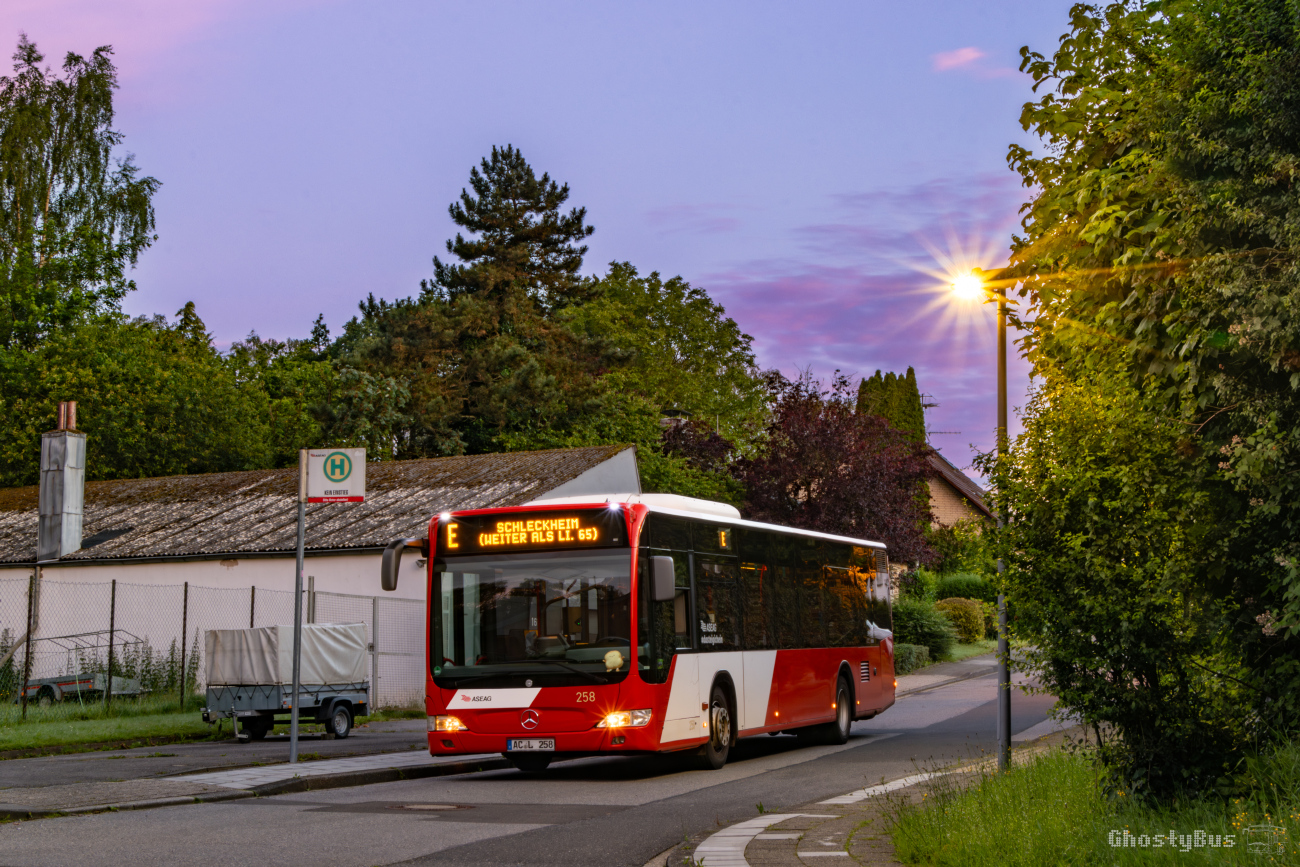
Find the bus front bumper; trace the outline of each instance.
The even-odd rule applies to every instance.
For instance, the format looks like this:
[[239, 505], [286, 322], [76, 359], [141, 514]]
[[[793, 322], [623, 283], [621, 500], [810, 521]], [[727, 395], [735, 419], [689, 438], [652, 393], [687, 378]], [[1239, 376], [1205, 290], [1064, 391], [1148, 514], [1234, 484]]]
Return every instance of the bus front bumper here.
[[510, 734], [481, 734], [465, 730], [454, 732], [428, 732], [429, 752], [434, 755], [446, 755], [496, 753], [508, 753], [508, 741], [516, 739], [539, 740], [555, 740], [555, 753], [643, 752], [659, 750], [658, 733], [650, 727], [615, 729], [595, 729], [583, 732], [557, 733], [540, 733], [521, 731]]

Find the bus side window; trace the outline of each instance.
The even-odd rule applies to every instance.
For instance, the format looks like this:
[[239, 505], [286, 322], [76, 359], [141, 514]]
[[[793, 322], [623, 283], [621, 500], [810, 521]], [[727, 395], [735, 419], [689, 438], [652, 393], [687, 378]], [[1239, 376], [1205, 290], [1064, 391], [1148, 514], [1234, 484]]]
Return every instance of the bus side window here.
[[695, 560], [697, 593], [696, 612], [699, 628], [699, 649], [703, 651], [716, 651], [741, 649], [741, 607], [736, 565], [734, 561], [697, 556]]
[[773, 567], [772, 591], [777, 644], [778, 649], [792, 649], [800, 647], [798, 604], [798, 590], [794, 572], [788, 565], [778, 565]]

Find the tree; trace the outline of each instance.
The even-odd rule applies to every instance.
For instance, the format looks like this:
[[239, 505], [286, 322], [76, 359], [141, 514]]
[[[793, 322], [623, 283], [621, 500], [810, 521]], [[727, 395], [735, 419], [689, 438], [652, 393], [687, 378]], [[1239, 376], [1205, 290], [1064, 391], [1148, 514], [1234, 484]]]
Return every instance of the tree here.
[[447, 264], [434, 257], [434, 280], [422, 283], [423, 296], [451, 300], [468, 294], [500, 298], [522, 292], [547, 314], [590, 297], [590, 282], [578, 274], [588, 247], [577, 245], [595, 231], [585, 224], [586, 208], [574, 208], [564, 215], [560, 210], [569, 198], [569, 185], [560, 186], [545, 174], [539, 179], [520, 151], [509, 145], [502, 148], [493, 147], [491, 155], [471, 170], [470, 183], [476, 196], [463, 189], [459, 200], [447, 209], [454, 223], [479, 237], [467, 239], [459, 233], [446, 243], [446, 250], [465, 264]]
[[1225, 546], [1215, 527], [1236, 517], [1237, 506], [1227, 484], [1203, 462], [1179, 452], [1183, 429], [1177, 420], [1146, 412], [1142, 393], [1116, 365], [1106, 369], [1073, 379], [1049, 373], [1023, 412], [1025, 431], [997, 468], [1000, 500], [1012, 516], [1000, 541], [1007, 557], [1015, 634], [1026, 643], [1028, 657], [1047, 690], [1097, 732], [1102, 756], [1113, 773], [1112, 784], [1138, 795], [1204, 791], [1232, 772], [1232, 755], [1253, 738], [1250, 677], [1233, 634], [1240, 612], [1232, 597]]
[[[240, 391], [264, 394], [267, 400], [268, 444], [272, 466], [282, 467], [297, 465], [299, 449], [324, 447], [329, 444], [348, 444], [357, 436], [329, 412], [329, 399], [347, 392], [347, 388], [324, 353], [328, 340], [328, 331], [319, 319], [314, 339], [280, 341], [262, 338], [254, 331], [243, 341], [234, 343], [224, 360]], [[326, 419], [336, 422], [327, 432], [324, 425]]]
[[897, 375], [892, 372], [883, 375], [878, 369], [872, 377], [863, 379], [860, 385], [857, 398], [857, 412], [884, 418], [892, 427], [918, 442], [927, 441], [924, 417], [924, 410], [916, 380], [914, 369], [909, 366], [905, 375]]
[[614, 261], [596, 286], [599, 295], [593, 300], [565, 311], [564, 320], [578, 333], [593, 341], [604, 340], [622, 378], [619, 386], [630, 388], [659, 408], [661, 416], [671, 411], [684, 413], [739, 442], [743, 449], [759, 433], [766, 413], [767, 388], [755, 360], [751, 339], [703, 289], [692, 286], [679, 276], [664, 282], [656, 271], [643, 278], [631, 263]]
[[586, 249], [576, 243], [591, 234], [583, 208], [560, 214], [569, 192], [544, 175], [539, 180], [518, 151], [508, 145], [470, 171], [476, 198], [463, 190], [460, 202], [449, 207], [453, 220], [479, 237], [467, 239], [459, 234], [447, 247], [463, 264], [448, 265], [435, 258], [435, 279], [423, 282], [421, 296], [391, 303], [371, 298], [361, 304], [361, 316], [350, 321], [332, 352], [340, 364], [368, 374], [363, 394], [375, 387], [396, 396], [386, 383], [400, 383], [408, 399], [393, 409], [392, 454], [397, 457], [488, 452], [503, 449], [506, 435], [560, 434], [599, 407], [597, 378], [610, 362], [602, 342], [577, 335], [557, 316], [557, 312], [590, 296], [592, 282], [577, 275]]
[[[1293, 181], [1300, 161], [1300, 37], [1294, 26], [1294, 5], [1284, 0], [1134, 2], [1077, 7], [1053, 58], [1022, 48], [1023, 66], [1045, 93], [1023, 111], [1021, 123], [1044, 141], [1041, 155], [1013, 145], [1008, 160], [1037, 195], [1026, 207], [1022, 233], [1014, 239], [1008, 281], [1019, 281], [1032, 315], [1022, 320], [1026, 348], [1050, 396], [1087, 386], [1124, 403], [1130, 427], [1159, 432], [1162, 449], [1156, 487], [1125, 489], [1126, 501], [1097, 496], [1092, 509], [1112, 508], [1119, 520], [1138, 521], [1123, 532], [1168, 532], [1166, 515], [1209, 495], [1216, 507], [1178, 547], [1185, 566], [1170, 570], [1169, 544], [1114, 548], [1126, 568], [1166, 577], [1161, 593], [1216, 607], [1226, 649], [1212, 667], [1219, 688], [1238, 681], [1249, 686], [1236, 696], [1257, 720], [1251, 736], [1292, 733], [1300, 720], [1300, 480], [1295, 456], [1300, 445], [1300, 287], [1300, 191]], [[990, 468], [999, 482], [998, 509], [1009, 518], [1005, 543], [1011, 599], [1034, 588], [1031, 564], [1019, 562], [1018, 534], [1062, 508], [1045, 488], [1017, 486], [1001, 465]], [[1197, 709], [1180, 698], [1170, 705], [1206, 727], [1203, 751], [1185, 756], [1197, 780], [1241, 756], [1241, 742], [1225, 737], [1237, 715], [1215, 703]], [[1130, 448], [1106, 451], [1114, 466], [1058, 448], [1064, 472], [1155, 473], [1149, 446], [1124, 438]], [[1059, 568], [1076, 567], [1090, 556], [1085, 542], [1065, 534], [1052, 545], [1039, 536], [1039, 562], [1049, 550]], [[1125, 735], [1122, 771], [1135, 773], [1162, 758], [1141, 732]], [[1083, 430], [1051, 403], [1038, 406], [1044, 429]], [[1191, 650], [1170, 643], [1170, 670], [1181, 672]], [[1168, 794], [1181, 782], [1166, 773], [1153, 788]], [[1090, 684], [1103, 695], [1109, 687], [1106, 672], [1096, 672]], [[1046, 449], [1046, 433], [1025, 445]], [[1214, 570], [1203, 579], [1194, 561]]]
[[53, 428], [59, 400], [79, 401], [79, 425], [89, 435], [87, 479], [133, 478], [258, 468], [272, 465], [266, 393], [257, 387], [242, 387], [230, 365], [215, 349], [191, 303], [186, 305], [173, 325], [161, 317], [129, 319], [118, 314], [87, 319], [50, 336], [31, 353], [0, 353], [0, 416], [8, 420], [0, 434], [0, 459], [4, 467], [0, 485], [13, 486], [37, 482], [41, 432]]
[[152, 198], [160, 183], [152, 177], [142, 177], [129, 154], [114, 162], [113, 153], [124, 137], [111, 128], [116, 74], [108, 45], [95, 50], [88, 59], [69, 52], [65, 59], [62, 79], [42, 68], [43, 54], [23, 35], [14, 56], [14, 76], [0, 78], [0, 349], [31, 349], [52, 332], [90, 314], [115, 312], [122, 297], [135, 287], [125, 274], [155, 238]]
[[854, 412], [854, 388], [838, 371], [827, 391], [807, 374], [792, 382], [778, 376], [771, 376], [773, 411], [762, 454], [737, 461], [735, 472], [747, 491], [744, 512], [749, 518], [842, 535], [884, 541], [895, 561], [929, 563], [934, 556], [926, 544], [922, 528], [929, 522], [928, 506], [917, 501], [916, 487], [928, 477], [927, 447], [895, 431], [879, 417]]

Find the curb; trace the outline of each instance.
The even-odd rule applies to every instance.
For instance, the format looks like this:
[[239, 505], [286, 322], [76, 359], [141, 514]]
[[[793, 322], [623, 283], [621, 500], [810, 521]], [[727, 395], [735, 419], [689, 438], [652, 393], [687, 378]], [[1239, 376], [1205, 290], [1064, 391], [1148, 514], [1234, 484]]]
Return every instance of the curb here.
[[504, 769], [512, 767], [503, 757], [489, 760], [442, 763], [423, 767], [385, 768], [334, 774], [297, 777], [248, 789], [240, 789], [189, 796], [165, 798], [57, 809], [28, 808], [0, 803], [0, 818], [24, 820], [96, 813], [147, 809], [217, 802], [408, 780]]

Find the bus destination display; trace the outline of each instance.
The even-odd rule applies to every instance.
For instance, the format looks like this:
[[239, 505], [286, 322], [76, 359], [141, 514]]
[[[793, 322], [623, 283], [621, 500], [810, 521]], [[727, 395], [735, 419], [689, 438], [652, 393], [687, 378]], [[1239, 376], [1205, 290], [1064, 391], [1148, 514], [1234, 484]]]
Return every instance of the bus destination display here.
[[552, 511], [495, 515], [458, 517], [442, 523], [439, 528], [439, 551], [445, 555], [611, 547], [626, 546], [626, 522], [621, 510], [595, 509], [575, 511]]

